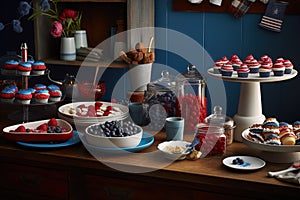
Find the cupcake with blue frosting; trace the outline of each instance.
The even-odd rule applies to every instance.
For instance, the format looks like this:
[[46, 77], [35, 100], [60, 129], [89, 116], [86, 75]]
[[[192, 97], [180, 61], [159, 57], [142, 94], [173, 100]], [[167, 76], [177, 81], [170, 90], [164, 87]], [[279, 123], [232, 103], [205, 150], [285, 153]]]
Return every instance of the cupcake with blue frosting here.
[[30, 103], [32, 99], [32, 94], [30, 90], [26, 89], [22, 89], [18, 91], [15, 95], [15, 100], [17, 103], [24, 104], [30, 104]]
[[9, 89], [5, 89], [1, 90], [0, 95], [1, 102], [8, 103], [13, 103], [15, 98], [15, 90], [13, 89], [7, 88]]
[[31, 72], [32, 68], [32, 65], [28, 62], [20, 62], [17, 68], [17, 74], [24, 76], [29, 76]]
[[2, 74], [5, 75], [16, 75], [17, 73], [17, 67], [19, 63], [18, 61], [12, 60], [8, 60], [10, 61], [6, 61], [3, 66], [2, 70]]
[[48, 103], [48, 101], [50, 97], [49, 91], [44, 89], [45, 90], [36, 90], [34, 94], [34, 98], [36, 103]]

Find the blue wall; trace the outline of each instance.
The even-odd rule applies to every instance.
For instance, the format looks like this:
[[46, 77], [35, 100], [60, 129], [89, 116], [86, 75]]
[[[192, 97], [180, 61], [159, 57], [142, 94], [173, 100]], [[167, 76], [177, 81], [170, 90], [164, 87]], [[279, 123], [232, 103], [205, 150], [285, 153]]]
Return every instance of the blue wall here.
[[[213, 60], [219, 59], [223, 56], [229, 57], [233, 54], [239, 55], [242, 59], [251, 53], [257, 58], [264, 54], [267, 54], [274, 59], [278, 57], [288, 58], [293, 62], [295, 69], [299, 71], [300, 59], [299, 53], [300, 51], [300, 15], [286, 15], [284, 21], [281, 32], [279, 33], [269, 31], [257, 26], [261, 19], [262, 14], [247, 14], [240, 19], [236, 18], [229, 13], [213, 13], [191, 12], [177, 12], [172, 10], [172, 0], [156, 0], [155, 26], [173, 29], [187, 35], [197, 41], [210, 55]], [[263, 113], [267, 116], [273, 116], [281, 120], [292, 122], [296, 120], [300, 120], [300, 114], [297, 108], [300, 95], [297, 94], [300, 81], [299, 74], [295, 79], [274, 83], [261, 83]], [[224, 82], [226, 90], [227, 98], [227, 115], [232, 116], [237, 112], [240, 83]], [[168, 53], [157, 54], [156, 61], [171, 66], [180, 72], [185, 71], [185, 67], [188, 63], [182, 59], [177, 59], [173, 56], [168, 55]], [[191, 54], [197, 54], [197, 52], [190, 51]]]
[[[299, 72], [300, 58], [298, 55], [300, 51], [300, 15], [286, 15], [283, 23], [282, 32], [278, 33], [265, 30], [257, 26], [263, 14], [247, 14], [240, 19], [236, 19], [229, 13], [212, 13], [190, 12], [176, 12], [172, 10], [172, 0], [155, 0], [155, 23], [156, 27], [161, 27], [175, 30], [187, 35], [203, 46], [210, 55], [213, 60], [219, 59], [224, 55], [228, 57], [233, 54], [236, 54], [243, 58], [250, 54], [259, 57], [263, 54], [267, 54], [273, 58], [282, 57], [291, 59], [296, 68]], [[263, 111], [266, 116], [274, 116], [281, 120], [290, 121], [300, 120], [300, 115], [297, 108], [299, 95], [298, 94], [300, 81], [299, 74], [296, 78], [286, 81], [274, 83], [261, 83]], [[34, 51], [33, 32], [33, 22], [26, 19], [22, 19], [22, 24], [24, 29], [23, 33], [18, 34], [12, 31], [10, 26], [0, 32], [0, 56], [4, 55], [8, 51], [18, 51], [21, 43], [26, 40], [32, 55]], [[156, 62], [169, 66], [180, 72], [186, 71], [188, 61], [175, 55], [157, 50], [156, 58]], [[239, 96], [239, 83], [224, 82], [227, 96], [227, 115], [233, 116], [237, 111]], [[17, 7], [20, 0], [13, 0], [8, 3], [1, 3], [1, 9], [0, 22], [8, 22], [17, 17]], [[115, 77], [119, 77], [118, 73], [122, 74], [126, 71], [113, 69], [109, 72]], [[65, 72], [59, 73], [62, 69], [57, 66], [56, 75], [59, 80], [64, 77]], [[164, 42], [167, 44], [166, 38], [160, 38], [156, 36], [156, 42]], [[110, 75], [107, 81], [109, 85], [114, 85]], [[190, 54], [198, 54], [198, 52], [191, 51]], [[158, 74], [152, 78], [154, 79], [158, 78]]]

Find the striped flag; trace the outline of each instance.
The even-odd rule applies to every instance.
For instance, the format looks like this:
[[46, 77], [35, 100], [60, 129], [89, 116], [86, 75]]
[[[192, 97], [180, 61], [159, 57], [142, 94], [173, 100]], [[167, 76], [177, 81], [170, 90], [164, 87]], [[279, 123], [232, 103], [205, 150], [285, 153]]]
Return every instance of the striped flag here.
[[284, 13], [286, 8], [287, 2], [271, 0], [267, 6], [265, 13], [260, 22], [259, 25], [264, 28], [272, 31], [279, 32], [281, 31], [281, 28], [283, 23]]

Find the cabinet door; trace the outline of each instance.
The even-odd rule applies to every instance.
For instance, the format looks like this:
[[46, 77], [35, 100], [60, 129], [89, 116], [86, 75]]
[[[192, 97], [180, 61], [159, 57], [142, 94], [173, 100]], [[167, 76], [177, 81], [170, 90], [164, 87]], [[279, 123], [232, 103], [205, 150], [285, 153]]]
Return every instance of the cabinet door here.
[[7, 196], [31, 196], [37, 198], [41, 197], [45, 198], [54, 199], [68, 199], [68, 174], [64, 172], [43, 168], [32, 167], [23, 165], [19, 165], [2, 163], [0, 165], [0, 190], [2, 194], [7, 194]]

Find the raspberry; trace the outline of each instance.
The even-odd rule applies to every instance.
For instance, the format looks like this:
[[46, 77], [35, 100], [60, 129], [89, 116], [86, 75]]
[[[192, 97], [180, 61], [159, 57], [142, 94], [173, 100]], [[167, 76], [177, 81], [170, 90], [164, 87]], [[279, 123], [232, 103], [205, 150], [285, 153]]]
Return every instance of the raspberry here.
[[15, 128], [15, 132], [26, 132], [26, 130], [25, 126], [21, 125], [16, 129]]
[[48, 126], [57, 126], [57, 120], [55, 118], [51, 118], [48, 122]]
[[106, 111], [108, 111], [108, 112], [112, 110], [112, 106], [107, 106]]

